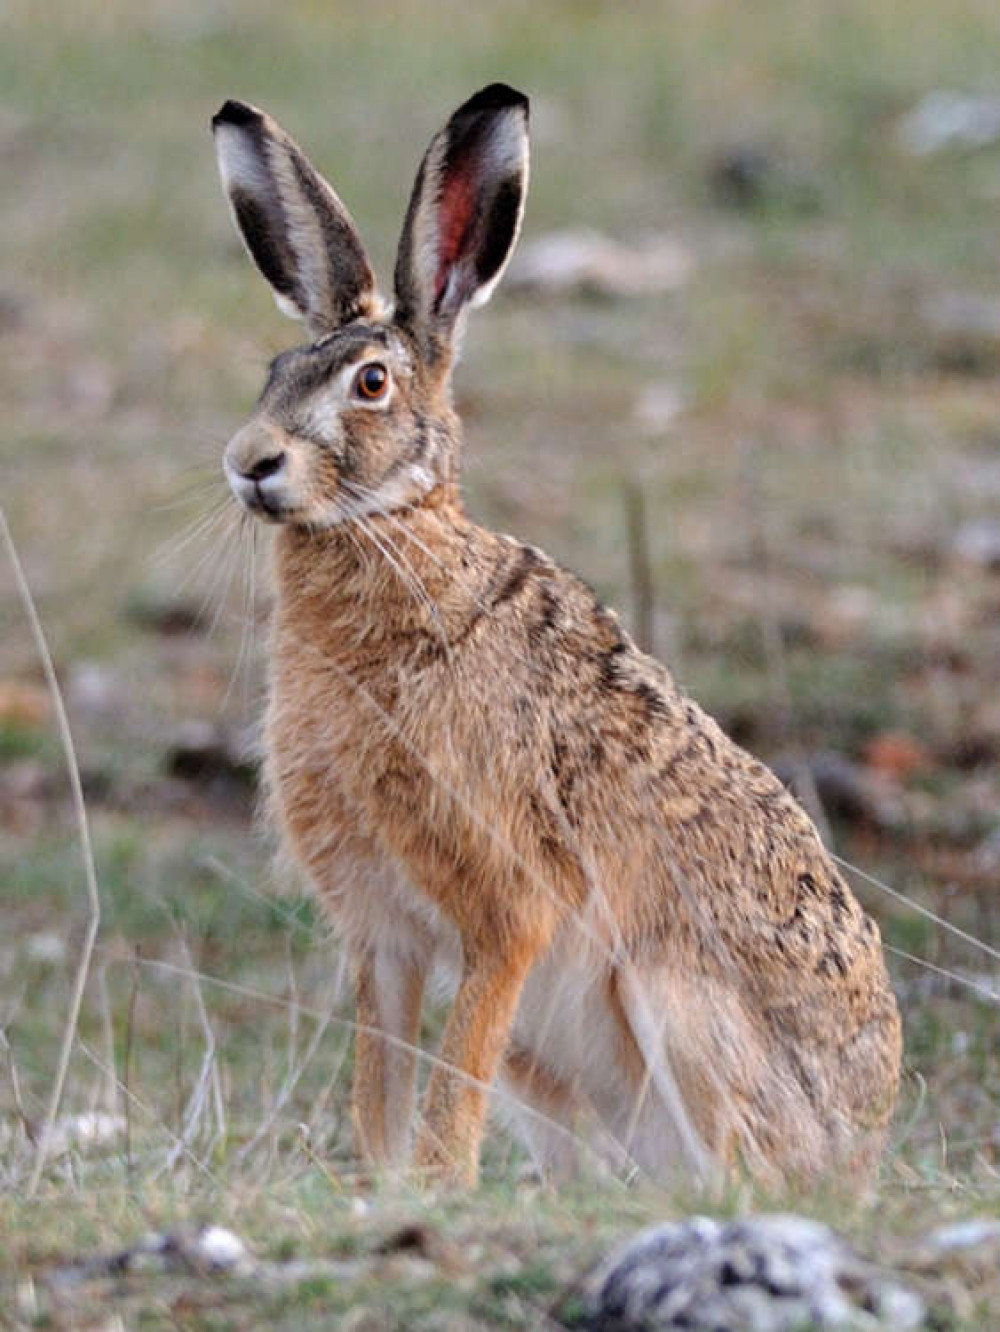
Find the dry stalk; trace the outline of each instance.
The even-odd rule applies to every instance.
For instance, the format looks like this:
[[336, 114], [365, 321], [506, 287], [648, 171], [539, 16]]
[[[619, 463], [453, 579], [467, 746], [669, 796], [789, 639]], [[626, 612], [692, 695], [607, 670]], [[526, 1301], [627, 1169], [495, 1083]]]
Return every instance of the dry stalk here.
[[635, 636], [636, 642], [643, 652], [655, 655], [654, 612], [655, 598], [645, 497], [640, 485], [633, 481], [627, 481], [624, 488]]
[[[1000, 961], [1000, 952], [984, 941], [962, 929], [913, 898], [892, 887], [843, 858], [830, 852], [832, 859], [843, 868], [856, 875], [864, 882], [879, 889], [884, 893], [968, 944], [981, 950], [993, 959]], [[931, 970], [944, 970], [923, 959], [918, 959]]]
[[131, 1187], [133, 1176], [132, 1133], [132, 1098], [130, 1092], [131, 1062], [136, 1006], [139, 984], [139, 972], [138, 963], [141, 957], [140, 946], [136, 945], [131, 974], [131, 984], [127, 1009], [124, 1051], [122, 1087], [125, 1130], [124, 1144], [125, 1154], [126, 1177]]
[[17, 589], [30, 625], [55, 710], [58, 730], [67, 766], [85, 874], [88, 916], [86, 931], [74, 979], [69, 1011], [64, 1030], [56, 1073], [38, 1140], [35, 1157], [27, 1188], [27, 1197], [33, 1197], [38, 1187], [46, 1160], [52, 1129], [60, 1106], [100, 921], [100, 900], [87, 816], [74, 744], [58, 680], [42, 626], [3, 509], [0, 505], [0, 531], [13, 568]]
[[[271, 1107], [264, 1119], [248, 1142], [240, 1150], [236, 1159], [242, 1164], [273, 1129], [279, 1117], [290, 1100], [301, 1078], [313, 1060], [335, 1014], [335, 1009], [341, 998], [342, 979], [346, 964], [342, 961], [333, 985], [330, 1003], [319, 1020], [315, 1022], [313, 1032], [301, 1057], [296, 1059], [297, 1041], [293, 1040], [290, 1046], [289, 1068], [285, 1080], [275, 1096]], [[300, 1009], [297, 990], [293, 988], [293, 1002], [289, 1008], [290, 1021], [294, 1011], [296, 1026]]]
[[178, 943], [184, 958], [183, 974], [189, 978], [205, 1046], [199, 1074], [186, 1107], [180, 1135], [170, 1150], [160, 1171], [169, 1172], [174, 1169], [182, 1154], [190, 1156], [199, 1124], [210, 1106], [215, 1125], [206, 1149], [208, 1155], [219, 1140], [226, 1136], [226, 1115], [218, 1068], [216, 1042], [200, 987], [200, 974], [195, 967], [185, 938], [179, 934]]

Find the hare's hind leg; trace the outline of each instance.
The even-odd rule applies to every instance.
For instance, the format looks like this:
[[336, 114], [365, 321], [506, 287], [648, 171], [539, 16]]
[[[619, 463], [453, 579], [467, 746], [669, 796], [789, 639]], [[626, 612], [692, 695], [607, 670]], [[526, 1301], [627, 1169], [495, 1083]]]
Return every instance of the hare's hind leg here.
[[428, 961], [422, 952], [392, 951], [378, 944], [355, 948], [353, 957], [356, 989], [357, 1033], [355, 1043], [352, 1119], [356, 1150], [367, 1163], [376, 1168], [398, 1168], [406, 1163], [414, 1107], [420, 1014]]
[[715, 1134], [706, 1134], [700, 1106], [692, 1103], [690, 1080], [680, 1076], [676, 1058], [680, 1023], [680, 1015], [673, 1011], [663, 979], [626, 963], [617, 970], [607, 987], [607, 1002], [619, 1035], [622, 1085], [613, 1096], [595, 1088], [595, 1105], [635, 1163], [655, 1180], [672, 1183], [685, 1176], [704, 1186], [719, 1182], [718, 1145], [709, 1141]]
[[579, 1099], [573, 1087], [550, 1071], [533, 1052], [514, 1044], [507, 1053], [502, 1066], [501, 1081], [505, 1094], [499, 1109], [526, 1145], [538, 1170], [548, 1177], [559, 1181], [570, 1179], [579, 1171], [579, 1143], [574, 1125]]

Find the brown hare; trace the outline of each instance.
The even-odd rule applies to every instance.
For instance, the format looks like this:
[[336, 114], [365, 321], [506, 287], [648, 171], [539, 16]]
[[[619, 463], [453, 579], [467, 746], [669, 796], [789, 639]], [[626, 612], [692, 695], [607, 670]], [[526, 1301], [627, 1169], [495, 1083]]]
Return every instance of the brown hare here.
[[239, 501], [277, 526], [265, 777], [271, 814], [350, 951], [358, 1004], [352, 1118], [359, 1152], [376, 1169], [408, 1161], [422, 995], [432, 973], [445, 975], [455, 994], [415, 1135], [418, 1174], [467, 1185], [476, 1182], [489, 1088], [498, 1078], [535, 1155], [552, 1170], [569, 1169], [580, 1132], [590, 1124], [613, 1156], [660, 1177], [708, 1177], [737, 1166], [772, 1184], [873, 1167], [896, 1100], [901, 1030], [876, 929], [830, 861], [809, 818], [768, 769], [735, 745], [631, 639], [587, 587], [532, 546], [475, 525], [459, 497], [460, 432], [449, 383], [464, 314], [494, 291], [519, 232], [528, 174], [527, 98], [496, 83], [466, 101], [432, 140], [418, 172], [399, 244], [392, 304], [381, 299], [356, 228], [338, 197], [285, 132], [260, 109], [229, 100], [212, 121], [222, 178], [241, 237], [284, 310], [305, 320], [310, 342], [275, 358], [254, 414], [225, 449], [225, 474]]

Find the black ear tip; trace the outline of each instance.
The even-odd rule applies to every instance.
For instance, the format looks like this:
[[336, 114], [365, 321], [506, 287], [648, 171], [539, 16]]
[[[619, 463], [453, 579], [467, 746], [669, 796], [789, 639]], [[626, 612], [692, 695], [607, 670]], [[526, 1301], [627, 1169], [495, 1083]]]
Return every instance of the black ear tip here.
[[497, 82], [486, 86], [480, 90], [462, 106], [456, 114], [461, 115], [484, 112], [495, 112], [512, 109], [522, 109], [527, 116], [529, 108], [529, 99], [525, 94], [504, 83]]
[[261, 113], [255, 108], [245, 103], [230, 99], [226, 101], [212, 119], [211, 125], [214, 131], [221, 125], [245, 126], [259, 123], [261, 119]]

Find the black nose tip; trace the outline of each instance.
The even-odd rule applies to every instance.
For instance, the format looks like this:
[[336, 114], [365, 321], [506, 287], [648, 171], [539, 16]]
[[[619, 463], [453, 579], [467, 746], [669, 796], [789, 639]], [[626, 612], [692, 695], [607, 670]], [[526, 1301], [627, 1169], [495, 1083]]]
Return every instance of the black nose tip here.
[[286, 454], [283, 450], [274, 454], [259, 459], [250, 467], [242, 472], [245, 477], [253, 481], [258, 482], [277, 473], [285, 464]]

